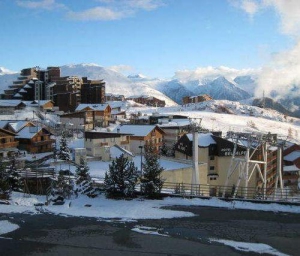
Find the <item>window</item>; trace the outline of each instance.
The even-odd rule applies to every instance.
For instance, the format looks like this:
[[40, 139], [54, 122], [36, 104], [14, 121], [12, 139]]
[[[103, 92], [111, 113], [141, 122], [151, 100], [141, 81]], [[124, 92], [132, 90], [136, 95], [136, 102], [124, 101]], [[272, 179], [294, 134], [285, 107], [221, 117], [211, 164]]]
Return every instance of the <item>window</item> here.
[[210, 166], [210, 170], [215, 170], [215, 167], [214, 166]]
[[217, 178], [215, 177], [210, 177], [210, 180], [217, 180]]

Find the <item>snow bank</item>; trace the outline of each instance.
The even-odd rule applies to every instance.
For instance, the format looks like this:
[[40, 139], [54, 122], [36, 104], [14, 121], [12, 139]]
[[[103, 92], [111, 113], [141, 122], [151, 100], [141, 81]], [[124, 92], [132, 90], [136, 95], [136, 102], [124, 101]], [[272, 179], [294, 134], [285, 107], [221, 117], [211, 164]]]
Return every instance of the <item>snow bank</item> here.
[[279, 256], [287, 256], [289, 255], [280, 252], [268, 245], [260, 243], [250, 243], [233, 241], [229, 240], [217, 239], [210, 239], [211, 242], [215, 242], [224, 244], [234, 248], [237, 250], [245, 252], [253, 252], [261, 254], [267, 254]]
[[22, 193], [13, 193], [11, 203], [11, 205], [0, 205], [0, 213], [26, 213], [35, 214], [46, 211], [58, 215], [84, 217], [92, 217], [106, 219], [119, 219], [124, 221], [128, 221], [140, 219], [151, 219], [174, 218], [191, 217], [196, 216], [190, 212], [162, 209], [162, 207], [169, 206], [199, 206], [220, 207], [230, 209], [242, 209], [266, 211], [279, 212], [300, 213], [300, 206], [290, 205], [282, 205], [274, 203], [268, 204], [262, 204], [248, 202], [238, 201], [227, 202], [216, 198], [206, 199], [202, 199], [196, 198], [192, 199], [178, 198], [166, 198], [163, 200], [146, 200], [142, 199], [124, 200], [119, 200], [107, 199], [103, 194], [96, 198], [91, 198], [81, 195], [77, 198], [72, 200], [66, 200], [65, 205], [36, 206], [44, 203], [46, 199], [45, 196], [38, 196], [24, 197]]
[[6, 220], [2, 220], [4, 221], [0, 221], [0, 235], [8, 233], [13, 231], [19, 228], [20, 227], [16, 224], [14, 224]]

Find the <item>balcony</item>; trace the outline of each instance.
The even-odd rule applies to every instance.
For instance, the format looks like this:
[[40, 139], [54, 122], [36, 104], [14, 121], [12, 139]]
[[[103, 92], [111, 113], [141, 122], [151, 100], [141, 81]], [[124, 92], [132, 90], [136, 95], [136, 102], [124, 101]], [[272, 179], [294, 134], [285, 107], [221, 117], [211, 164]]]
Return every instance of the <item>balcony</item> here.
[[10, 142], [4, 143], [0, 143], [0, 148], [16, 148], [19, 144], [19, 142], [15, 141], [17, 142]]
[[46, 140], [42, 141], [32, 142], [32, 145], [35, 146], [39, 146], [51, 144], [51, 145], [56, 142], [55, 141], [54, 139], [49, 139], [51, 140]]

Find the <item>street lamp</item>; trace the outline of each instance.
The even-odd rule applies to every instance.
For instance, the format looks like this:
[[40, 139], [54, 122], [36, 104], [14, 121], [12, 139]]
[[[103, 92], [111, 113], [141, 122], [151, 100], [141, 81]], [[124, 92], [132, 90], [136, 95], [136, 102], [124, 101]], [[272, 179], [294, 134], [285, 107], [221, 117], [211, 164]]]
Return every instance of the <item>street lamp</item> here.
[[141, 174], [143, 174], [142, 168], [143, 166], [142, 159], [142, 155], [143, 147], [141, 144], [139, 147], [141, 151]]

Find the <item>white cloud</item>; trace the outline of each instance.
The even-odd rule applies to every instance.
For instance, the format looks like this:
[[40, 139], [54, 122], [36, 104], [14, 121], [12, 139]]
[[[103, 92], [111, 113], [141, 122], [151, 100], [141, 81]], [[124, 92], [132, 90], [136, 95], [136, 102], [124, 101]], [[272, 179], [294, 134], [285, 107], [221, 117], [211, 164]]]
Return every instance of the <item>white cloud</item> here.
[[127, 13], [120, 11], [115, 11], [109, 8], [103, 7], [96, 7], [94, 8], [88, 9], [84, 11], [78, 12], [74, 12], [72, 11], [68, 12], [67, 17], [71, 19], [84, 21], [87, 20], [117, 20], [129, 15], [128, 11]]
[[298, 35], [300, 32], [300, 1], [298, 0], [263, 0], [262, 5], [268, 7], [273, 7], [277, 12], [280, 16], [281, 20], [281, 28], [283, 33], [291, 35]]
[[236, 69], [223, 66], [217, 67], [207, 66], [209, 67], [199, 67], [194, 70], [182, 70], [175, 72], [175, 78], [179, 79], [180, 81], [199, 80], [204, 79], [202, 78], [209, 79], [213, 79], [222, 76], [232, 80], [236, 77], [238, 76], [251, 75], [257, 75], [259, 72], [259, 70], [251, 69]]
[[124, 3], [133, 8], [140, 9], [149, 10], [147, 11], [153, 10], [164, 5], [163, 1], [161, 0], [125, 0]]
[[41, 1], [17, 1], [17, 4], [22, 7], [32, 9], [40, 9], [51, 10], [59, 8], [63, 8], [66, 7], [62, 4], [57, 3], [55, 0], [43, 0]]
[[163, 5], [163, 0], [99, 0], [96, 2], [100, 3], [96, 7], [78, 12], [70, 11], [67, 16], [72, 19], [79, 20], [116, 20], [132, 16], [140, 10], [151, 11]]
[[247, 13], [252, 17], [254, 15], [260, 10], [268, 8], [272, 8], [279, 14], [280, 18], [281, 24], [280, 23], [281, 30], [284, 34], [293, 35], [298, 35], [300, 32], [300, 0], [227, 0], [234, 6], [241, 9]]
[[260, 5], [257, 1], [253, 0], [229, 0], [233, 6], [234, 5], [236, 7], [241, 9], [250, 15], [251, 17], [259, 10], [260, 6]]
[[[269, 64], [269, 66], [263, 68], [261, 73], [258, 79], [258, 86], [255, 92], [256, 95], [262, 95], [263, 90], [267, 96], [273, 91], [279, 92], [279, 97], [284, 97], [288, 95], [294, 97], [299, 97], [300, 95], [295, 90], [297, 87], [300, 91], [300, 62], [299, 58], [300, 54], [300, 41], [293, 47], [293, 48], [275, 55], [272, 60]], [[293, 89], [293, 93], [291, 93]]]
[[114, 65], [116, 66], [112, 66], [108, 67], [108, 68], [117, 72], [122, 72], [120, 73], [125, 72], [132, 71], [133, 69], [134, 68], [128, 65]]
[[255, 92], [257, 96], [262, 95], [263, 90], [268, 97], [275, 90], [278, 94], [278, 98], [284, 98], [285, 96], [294, 97], [299, 97], [300, 85], [300, 36], [299, 38], [300, 30], [300, 0], [229, 0], [233, 5], [243, 10], [252, 16], [259, 10], [262, 10], [266, 8], [271, 8], [280, 16], [280, 22], [279, 26], [282, 33], [292, 37], [295, 41], [295, 45], [289, 49], [280, 53], [273, 55], [270, 62], [263, 68], [258, 78], [258, 86]]

